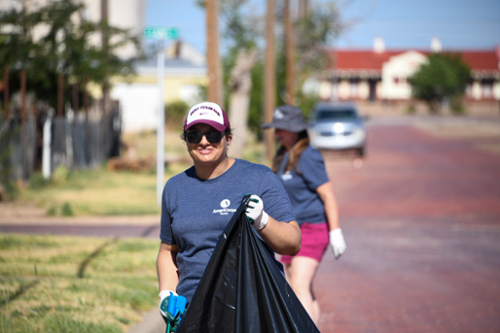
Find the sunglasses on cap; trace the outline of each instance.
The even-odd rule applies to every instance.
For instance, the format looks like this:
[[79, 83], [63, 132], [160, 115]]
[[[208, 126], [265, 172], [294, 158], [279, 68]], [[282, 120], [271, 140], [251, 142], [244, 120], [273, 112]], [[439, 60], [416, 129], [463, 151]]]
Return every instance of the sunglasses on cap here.
[[191, 132], [186, 132], [186, 138], [189, 143], [194, 144], [199, 144], [204, 136], [205, 136], [208, 142], [212, 144], [215, 144], [220, 142], [224, 134], [223, 132], [215, 131], [202, 132], [198, 131], [189, 131]]

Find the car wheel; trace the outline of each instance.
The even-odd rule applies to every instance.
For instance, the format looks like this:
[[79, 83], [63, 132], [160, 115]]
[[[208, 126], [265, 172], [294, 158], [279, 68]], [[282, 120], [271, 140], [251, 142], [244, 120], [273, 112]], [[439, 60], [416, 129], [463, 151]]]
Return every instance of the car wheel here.
[[356, 151], [357, 155], [360, 157], [364, 157], [365, 155], [365, 147], [363, 146], [359, 148]]

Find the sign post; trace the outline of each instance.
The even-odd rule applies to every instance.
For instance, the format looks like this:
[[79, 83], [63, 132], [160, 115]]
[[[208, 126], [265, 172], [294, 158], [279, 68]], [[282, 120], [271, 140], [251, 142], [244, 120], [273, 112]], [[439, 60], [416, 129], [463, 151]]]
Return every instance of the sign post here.
[[168, 39], [177, 39], [179, 35], [179, 29], [174, 27], [154, 27], [150, 26], [144, 28], [143, 34], [144, 38], [158, 40], [159, 48], [157, 59], [158, 104], [157, 144], [157, 204], [161, 207], [162, 192], [164, 184], [164, 171], [165, 165], [164, 142], [165, 121], [164, 98], [163, 94], [164, 90], [164, 63], [165, 59], [164, 54], [164, 41]]

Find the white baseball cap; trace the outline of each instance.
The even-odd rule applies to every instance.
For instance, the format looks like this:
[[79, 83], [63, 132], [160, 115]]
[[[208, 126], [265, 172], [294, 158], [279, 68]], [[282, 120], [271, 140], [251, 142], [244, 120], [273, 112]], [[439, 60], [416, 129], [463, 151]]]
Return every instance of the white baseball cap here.
[[220, 132], [224, 132], [228, 128], [230, 128], [230, 124], [226, 113], [218, 104], [210, 102], [202, 102], [192, 107], [188, 113], [186, 119], [185, 118], [184, 131], [185, 131], [194, 125], [200, 123], [207, 124], [211, 126]]

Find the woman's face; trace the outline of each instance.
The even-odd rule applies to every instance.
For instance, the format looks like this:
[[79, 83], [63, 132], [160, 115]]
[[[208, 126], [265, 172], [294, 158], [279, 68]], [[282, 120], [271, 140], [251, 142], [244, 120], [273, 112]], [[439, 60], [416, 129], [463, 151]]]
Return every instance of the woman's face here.
[[[190, 143], [186, 140], [188, 151], [196, 166], [202, 166], [204, 165], [213, 167], [216, 166], [224, 160], [227, 155], [228, 146], [231, 140], [231, 136], [223, 135], [221, 141], [217, 143], [210, 143], [207, 139], [204, 134], [200, 142], [196, 144]], [[187, 132], [197, 132], [206, 133], [210, 131], [218, 131], [208, 124], [196, 124], [189, 128]]]
[[298, 138], [298, 133], [285, 130], [281, 129], [275, 129], [275, 136], [279, 143], [283, 146], [288, 150], [294, 145]]

